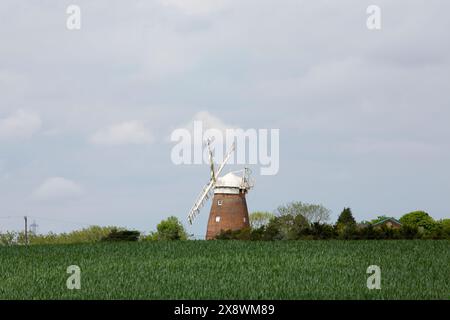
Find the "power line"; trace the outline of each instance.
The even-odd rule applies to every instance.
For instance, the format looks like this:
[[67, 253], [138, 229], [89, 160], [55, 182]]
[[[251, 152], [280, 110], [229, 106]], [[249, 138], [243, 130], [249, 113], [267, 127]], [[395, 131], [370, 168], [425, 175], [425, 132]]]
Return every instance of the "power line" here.
[[60, 219], [50, 218], [39, 216], [30, 215], [29, 217], [32, 217], [37, 219], [51, 221], [63, 223], [74, 224], [90, 226], [94, 225], [91, 223], [82, 222], [76, 221], [72, 221]]
[[[89, 226], [94, 224], [91, 223], [75, 221], [72, 221], [60, 219], [50, 218], [39, 216], [32, 215], [28, 215], [26, 216], [34, 218], [36, 219], [45, 220], [63, 223], [76, 224], [81, 225], [85, 225]], [[23, 219], [23, 216], [2, 216], [0, 219], [12, 219], [16, 218], [19, 219]]]

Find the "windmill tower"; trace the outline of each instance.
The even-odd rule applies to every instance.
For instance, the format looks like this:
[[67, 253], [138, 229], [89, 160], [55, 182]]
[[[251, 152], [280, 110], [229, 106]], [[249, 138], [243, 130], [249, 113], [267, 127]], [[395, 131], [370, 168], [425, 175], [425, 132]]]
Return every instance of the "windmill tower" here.
[[206, 184], [189, 213], [188, 218], [190, 224], [192, 224], [193, 220], [199, 213], [201, 208], [213, 194], [213, 198], [208, 223], [206, 237], [207, 240], [213, 239], [223, 230], [238, 230], [250, 226], [246, 198], [246, 194], [253, 186], [250, 176], [250, 170], [247, 168], [239, 171], [231, 172], [223, 176], [219, 176], [225, 165], [231, 156], [235, 149], [235, 143], [227, 154], [217, 171], [215, 171], [212, 152], [210, 146], [211, 142], [208, 138], [207, 144], [209, 153], [210, 167], [211, 176], [209, 183]]

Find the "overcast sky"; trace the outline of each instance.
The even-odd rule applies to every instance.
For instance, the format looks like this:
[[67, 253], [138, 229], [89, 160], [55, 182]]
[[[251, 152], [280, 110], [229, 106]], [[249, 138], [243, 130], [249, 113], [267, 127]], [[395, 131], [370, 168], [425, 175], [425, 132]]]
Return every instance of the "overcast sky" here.
[[[1, 0], [0, 5], [0, 230], [21, 228], [20, 216], [28, 215], [39, 224], [39, 232], [71, 230], [91, 224], [124, 226], [144, 231], [152, 230], [161, 219], [175, 214], [187, 225], [186, 215], [209, 176], [208, 165], [174, 165], [170, 157], [173, 144], [169, 139], [171, 132], [199, 117], [214, 126], [266, 129], [280, 129], [280, 170], [276, 176], [260, 176], [258, 168], [254, 168], [256, 185], [247, 198], [249, 210], [274, 210], [278, 205], [292, 201], [320, 203], [331, 209], [333, 222], [344, 207], [351, 207], [357, 220], [370, 219], [382, 214], [396, 217], [413, 210], [424, 209], [437, 219], [450, 216], [450, 56], [450, 2], [429, 0], [365, 1], [236, 0], [50, 1]], [[66, 27], [66, 7], [75, 3], [81, 7], [81, 30], [70, 31]], [[381, 7], [382, 30], [368, 30], [366, 9], [371, 3]], [[198, 235], [205, 234], [209, 202], [189, 231]]]

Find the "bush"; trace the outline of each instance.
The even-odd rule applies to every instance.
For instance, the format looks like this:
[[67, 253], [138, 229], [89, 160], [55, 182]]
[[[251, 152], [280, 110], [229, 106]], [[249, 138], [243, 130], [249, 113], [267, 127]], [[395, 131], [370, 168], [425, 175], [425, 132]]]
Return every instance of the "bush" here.
[[423, 232], [426, 233], [433, 232], [438, 226], [438, 225], [431, 216], [427, 213], [423, 211], [415, 211], [404, 215], [400, 218], [400, 222], [404, 225], [406, 225], [417, 228], [418, 230]]
[[236, 230], [221, 230], [221, 232], [214, 238], [217, 240], [255, 240], [253, 239], [252, 238], [252, 229], [250, 228], [242, 228], [244, 229]]
[[8, 231], [4, 233], [0, 233], [0, 245], [4, 246], [8, 246], [16, 244], [17, 234], [16, 232], [12, 232]]
[[378, 230], [380, 229], [376, 229], [371, 225], [373, 224], [370, 224], [365, 227], [361, 228], [359, 231], [359, 238], [362, 239], [371, 240], [376, 239], [380, 239], [380, 233]]
[[121, 230], [113, 229], [107, 236], [102, 239], [104, 241], [129, 241], [133, 242], [138, 240], [140, 236], [140, 232], [139, 231], [129, 230]]
[[265, 240], [292, 240], [297, 238], [297, 230], [301, 228], [302, 220], [301, 218], [297, 218], [291, 214], [283, 214], [285, 215], [278, 216], [272, 219], [269, 223], [266, 228], [267, 236], [266, 234]]
[[443, 236], [449, 239], [450, 239], [450, 219], [443, 219], [438, 222], [438, 223], [442, 231]]
[[172, 216], [167, 219], [160, 222], [157, 227], [156, 238], [158, 240], [187, 240], [188, 236], [182, 224], [177, 217]]
[[415, 239], [420, 238], [420, 235], [418, 227], [406, 224], [400, 228], [400, 234], [403, 239]]
[[264, 240], [265, 230], [266, 232], [266, 228], [267, 227], [263, 226], [262, 227], [254, 229], [252, 227], [251, 232], [251, 240], [255, 241], [259, 241]]
[[[336, 229], [332, 226], [328, 224], [315, 223], [311, 226], [310, 230], [310, 234], [313, 238], [314, 239], [331, 239], [336, 238], [336, 233], [337, 235]], [[303, 234], [307, 236], [307, 233]]]
[[357, 228], [356, 225], [337, 225], [336, 228], [339, 240], [340, 239], [349, 240], [358, 239], [358, 233], [359, 233]]
[[[28, 242], [30, 245], [65, 244], [92, 243], [99, 242], [109, 235], [114, 229], [119, 230], [115, 227], [108, 227], [93, 226], [79, 230], [75, 230], [71, 232], [58, 234], [51, 232], [47, 234], [38, 234], [28, 233]], [[0, 233], [0, 245], [21, 245], [25, 244], [25, 236], [23, 231], [21, 232], [12, 232]]]

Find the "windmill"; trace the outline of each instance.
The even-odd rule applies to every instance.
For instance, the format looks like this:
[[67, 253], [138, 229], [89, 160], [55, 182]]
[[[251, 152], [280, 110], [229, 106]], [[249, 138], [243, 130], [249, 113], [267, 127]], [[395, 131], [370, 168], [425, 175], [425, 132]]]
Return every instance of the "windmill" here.
[[211, 145], [212, 140], [208, 138], [207, 143], [209, 155], [210, 167], [210, 180], [203, 188], [189, 213], [188, 218], [189, 223], [191, 224], [209, 198], [213, 196], [212, 204], [209, 217], [206, 236], [206, 240], [213, 239], [223, 230], [238, 230], [250, 226], [247, 205], [245, 195], [253, 186], [253, 182], [250, 176], [251, 173], [249, 167], [242, 170], [230, 172], [223, 176], [220, 175], [225, 165], [230, 158], [235, 149], [234, 143], [216, 172]]

